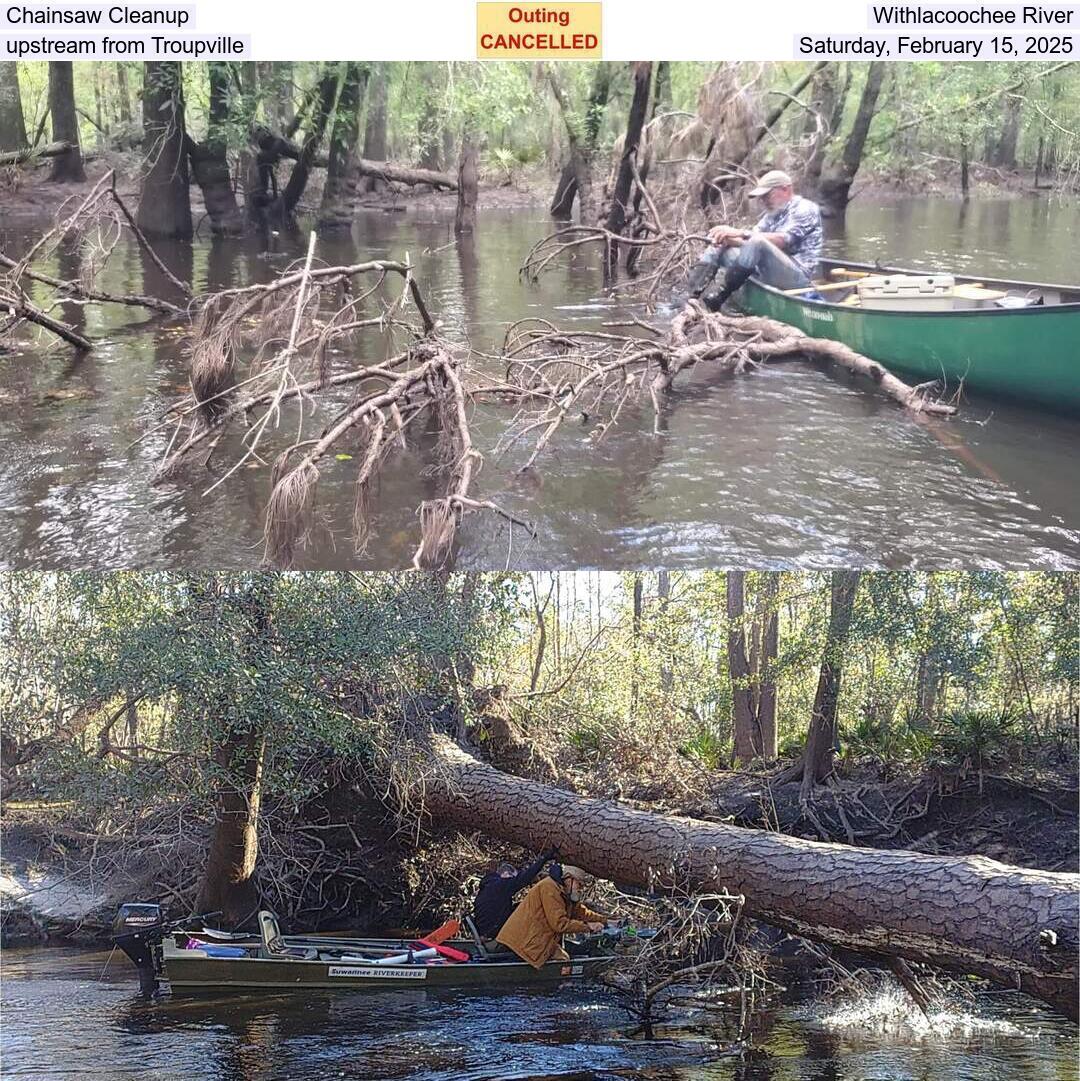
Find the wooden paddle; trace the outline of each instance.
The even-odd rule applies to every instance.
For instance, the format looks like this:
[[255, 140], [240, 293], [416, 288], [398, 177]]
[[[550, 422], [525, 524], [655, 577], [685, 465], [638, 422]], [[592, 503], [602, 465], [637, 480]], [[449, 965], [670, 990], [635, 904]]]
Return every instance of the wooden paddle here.
[[830, 291], [854, 287], [852, 281], [840, 281], [826, 284], [808, 286], [797, 289], [783, 291], [784, 295], [794, 296], [816, 291], [820, 293]]

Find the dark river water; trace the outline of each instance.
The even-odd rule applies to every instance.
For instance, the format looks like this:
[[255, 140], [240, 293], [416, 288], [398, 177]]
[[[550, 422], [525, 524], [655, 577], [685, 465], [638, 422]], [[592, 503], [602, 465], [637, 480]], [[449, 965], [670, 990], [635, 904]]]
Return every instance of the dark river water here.
[[324, 1081], [335, 1078], [440, 1081], [559, 1078], [576, 1081], [625, 1078], [682, 1081], [1072, 1081], [1077, 1078], [1077, 1028], [1047, 1014], [1026, 999], [1006, 993], [963, 1008], [932, 1011], [929, 1026], [891, 994], [851, 1003], [795, 1002], [762, 1011], [755, 1017], [754, 1056], [743, 1060], [723, 1056], [736, 1018], [658, 1030], [654, 1040], [633, 1039], [626, 1015], [604, 988], [575, 985], [548, 992], [485, 995], [420, 992], [319, 993], [180, 999], [148, 1004], [137, 998], [131, 966], [117, 953], [103, 976], [107, 954], [41, 948], [3, 951], [2, 1076], [50, 1081], [192, 1081]]
[[[985, 401], [971, 400], [954, 422], [914, 421], [884, 398], [798, 362], [734, 378], [699, 370], [677, 384], [656, 426], [648, 402], [626, 407], [619, 425], [597, 446], [574, 424], [561, 429], [534, 475], [516, 475], [530, 448], [522, 443], [500, 458], [494, 450], [510, 416], [502, 405], [478, 405], [472, 418], [474, 440], [486, 458], [474, 493], [535, 524], [537, 539], [491, 515], [471, 515], [459, 533], [458, 568], [617, 566], [741, 565], [770, 566], [1080, 568], [1080, 520], [1072, 469], [1080, 422]], [[166, 445], [163, 435], [132, 445], [167, 403], [186, 388], [186, 365], [179, 328], [160, 323], [141, 333], [139, 310], [64, 304], [59, 313], [101, 343], [92, 355], [74, 360], [66, 346], [44, 353], [35, 345], [0, 358], [0, 567], [243, 567], [260, 558], [268, 469], [245, 468], [205, 497], [212, 476], [195, 471], [159, 487], [148, 483]], [[532, 242], [552, 227], [542, 207], [484, 212], [474, 241], [454, 247], [449, 218], [437, 209], [362, 212], [349, 239], [320, 244], [319, 255], [328, 262], [411, 255], [421, 284], [449, 336], [466, 336], [481, 351], [496, 348], [509, 321], [538, 314], [570, 327], [593, 327], [626, 313], [602, 291], [596, 257], [581, 253], [530, 286], [521, 284], [516, 271]], [[854, 203], [843, 229], [831, 222], [830, 253], [1041, 280], [1080, 282], [1076, 261], [1077, 203], [1033, 198], [969, 203], [923, 198]], [[356, 461], [328, 461], [318, 485], [321, 521], [302, 566], [388, 568], [409, 564], [418, 540], [417, 506], [439, 492], [422, 447], [390, 460], [375, 499], [374, 535], [364, 558], [355, 555], [349, 537]], [[265, 254], [252, 242], [209, 243], [167, 253], [200, 289], [265, 278], [298, 257], [305, 241], [297, 236]], [[102, 276], [102, 289], [155, 292], [167, 289], [133, 247], [117, 250]], [[0, 244], [18, 252], [36, 232], [0, 219]], [[70, 255], [57, 254], [48, 269], [69, 278], [79, 270]], [[231, 464], [239, 444], [236, 434], [222, 441], [215, 460]]]

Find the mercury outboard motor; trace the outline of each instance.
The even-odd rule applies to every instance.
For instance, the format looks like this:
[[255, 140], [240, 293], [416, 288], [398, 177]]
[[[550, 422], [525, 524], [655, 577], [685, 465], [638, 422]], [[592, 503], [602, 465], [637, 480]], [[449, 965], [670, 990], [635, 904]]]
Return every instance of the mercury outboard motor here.
[[160, 947], [165, 927], [164, 911], [161, 905], [154, 903], [126, 903], [121, 905], [115, 918], [112, 930], [113, 943], [126, 953], [136, 966], [139, 976], [141, 994], [155, 996], [159, 990], [159, 979], [162, 975], [161, 952]]

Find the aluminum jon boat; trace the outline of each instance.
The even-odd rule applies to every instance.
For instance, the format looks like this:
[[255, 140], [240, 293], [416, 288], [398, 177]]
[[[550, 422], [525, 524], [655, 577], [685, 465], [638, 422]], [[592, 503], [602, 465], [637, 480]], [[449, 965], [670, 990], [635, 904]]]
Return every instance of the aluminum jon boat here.
[[440, 951], [415, 940], [281, 935], [272, 912], [259, 913], [260, 935], [237, 934], [203, 928], [200, 921], [166, 922], [160, 905], [131, 903], [120, 906], [113, 928], [113, 942], [127, 954], [138, 970], [142, 993], [152, 996], [228, 991], [312, 989], [463, 988], [482, 990], [493, 988], [545, 986], [592, 977], [617, 959], [610, 949], [611, 938], [590, 935], [580, 944], [567, 943], [570, 959], [552, 961], [537, 970], [512, 954], [491, 953], [480, 939], [449, 939]]
[[925, 272], [823, 259], [820, 275], [828, 280], [817, 286], [819, 299], [809, 299], [795, 291], [781, 291], [751, 279], [736, 295], [737, 304], [748, 314], [766, 316], [796, 327], [813, 337], [836, 340], [916, 382], [943, 381], [951, 391], [958, 386], [1004, 400], [1057, 412], [1080, 414], [1080, 287], [950, 274], [954, 287], [936, 301], [907, 303], [860, 296], [860, 282], [877, 282], [894, 275], [926, 280], [935, 277]]

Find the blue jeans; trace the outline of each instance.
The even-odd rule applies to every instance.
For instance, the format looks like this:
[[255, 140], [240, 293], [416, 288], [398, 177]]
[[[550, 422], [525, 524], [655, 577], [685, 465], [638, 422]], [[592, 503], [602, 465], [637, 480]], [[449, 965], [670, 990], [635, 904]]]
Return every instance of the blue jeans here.
[[737, 246], [721, 247], [710, 246], [699, 261], [726, 268], [737, 266], [749, 270], [755, 278], [772, 287], [783, 290], [803, 288], [812, 284], [811, 280], [802, 268], [777, 246], [759, 236], [752, 236]]

